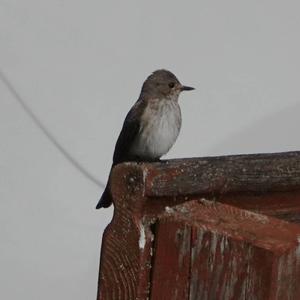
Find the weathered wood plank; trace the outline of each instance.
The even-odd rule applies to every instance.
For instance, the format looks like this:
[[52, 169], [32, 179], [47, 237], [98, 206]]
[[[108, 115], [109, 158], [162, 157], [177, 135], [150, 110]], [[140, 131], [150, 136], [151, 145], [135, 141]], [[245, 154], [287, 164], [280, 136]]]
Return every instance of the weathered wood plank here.
[[[130, 187], [132, 177], [130, 173], [138, 171], [142, 175], [134, 182], [140, 184], [144, 201], [130, 203], [132, 210], [138, 203], [143, 209], [145, 214], [157, 214], [166, 206], [171, 206], [197, 198], [203, 197], [220, 202], [231, 204], [238, 207], [281, 218], [290, 221], [300, 223], [300, 152], [289, 152], [287, 153], [241, 155], [203, 158], [172, 160], [159, 163], [127, 163], [119, 165], [114, 169], [113, 173], [126, 169], [128, 185]], [[238, 175], [242, 172], [242, 176]]]
[[145, 164], [144, 178], [145, 182], [145, 194], [148, 196], [167, 196], [213, 194], [219, 194], [243, 192], [260, 192], [300, 190], [300, 152], [287, 152], [285, 153], [263, 154], [239, 155], [170, 160], [163, 163]]
[[[184, 224], [192, 227], [191, 240], [191, 257], [189, 299], [194, 300], [199, 299], [203, 300], [214, 299], [218, 300], [241, 299], [273, 300], [290, 299], [300, 299], [300, 288], [298, 282], [300, 282], [300, 226], [262, 215], [243, 210], [230, 206], [203, 200], [199, 201], [192, 201], [172, 208], [160, 218], [166, 224], [171, 223]], [[169, 232], [168, 241], [168, 247], [184, 247], [176, 242], [176, 230]], [[171, 281], [175, 278], [174, 274], [165, 272], [171, 277], [163, 279], [172, 287]], [[154, 269], [158, 268], [156, 262], [163, 264], [162, 260], [154, 260]], [[163, 288], [155, 293], [161, 292], [162, 300], [165, 292]], [[177, 254], [177, 264], [181, 257]], [[175, 257], [173, 252], [172, 261], [176, 261]], [[158, 273], [159, 279], [163, 276]], [[161, 271], [164, 266], [160, 266]]]
[[155, 245], [152, 275], [151, 290], [151, 300], [189, 300], [189, 287], [190, 265], [190, 257], [191, 227], [179, 222], [165, 222], [162, 220], [157, 224], [155, 232]]
[[229, 194], [221, 195], [218, 197], [212, 197], [211, 199], [219, 202], [224, 203], [248, 210], [285, 220], [291, 222], [300, 223], [300, 189], [295, 191], [278, 192], [264, 193], [255, 193], [253, 194], [249, 193]]
[[147, 299], [149, 292], [151, 261], [152, 234], [150, 229], [149, 222], [142, 215], [142, 206], [145, 200], [143, 199], [142, 192], [143, 187], [141, 178], [142, 174], [138, 168], [128, 168], [125, 166], [121, 166], [115, 175], [113, 183], [114, 188], [112, 192], [116, 208], [114, 212], [114, 216], [112, 221], [106, 229], [102, 241], [101, 257], [97, 300], [142, 300]]

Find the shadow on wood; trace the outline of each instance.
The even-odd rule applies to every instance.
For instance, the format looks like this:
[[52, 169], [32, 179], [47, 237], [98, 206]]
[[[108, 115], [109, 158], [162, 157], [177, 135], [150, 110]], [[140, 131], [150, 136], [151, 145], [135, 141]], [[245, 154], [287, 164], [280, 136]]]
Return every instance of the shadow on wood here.
[[300, 219], [300, 152], [230, 156], [173, 160], [160, 163], [125, 163], [115, 167], [111, 178], [112, 194], [115, 207], [113, 219], [105, 231], [102, 243], [99, 278], [98, 299], [112, 300], [117, 299], [201, 299], [300, 299], [300, 291], [298, 286], [300, 281], [300, 227], [297, 223]]

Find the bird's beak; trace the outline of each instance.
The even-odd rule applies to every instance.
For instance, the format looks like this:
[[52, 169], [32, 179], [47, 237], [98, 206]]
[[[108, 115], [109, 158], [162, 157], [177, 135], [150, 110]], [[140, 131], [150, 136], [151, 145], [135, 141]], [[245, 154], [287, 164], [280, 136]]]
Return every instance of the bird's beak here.
[[188, 91], [196, 89], [195, 88], [187, 86], [181, 86], [180, 90], [183, 91]]

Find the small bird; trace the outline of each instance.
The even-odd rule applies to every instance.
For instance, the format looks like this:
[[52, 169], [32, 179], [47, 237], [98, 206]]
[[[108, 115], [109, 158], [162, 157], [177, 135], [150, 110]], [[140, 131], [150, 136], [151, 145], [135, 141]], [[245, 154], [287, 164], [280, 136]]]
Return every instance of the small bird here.
[[[153, 72], [144, 82], [138, 99], [128, 113], [126, 117], [115, 147], [113, 158], [112, 168], [119, 163], [131, 161], [144, 162], [158, 161], [160, 157], [167, 153], [176, 141], [181, 127], [181, 111], [178, 102], [179, 95], [183, 91], [195, 90], [191, 87], [182, 85], [173, 73], [167, 70], [162, 69]], [[112, 199], [110, 191], [110, 183], [109, 179], [106, 187], [96, 207], [96, 209], [109, 207], [112, 203]]]

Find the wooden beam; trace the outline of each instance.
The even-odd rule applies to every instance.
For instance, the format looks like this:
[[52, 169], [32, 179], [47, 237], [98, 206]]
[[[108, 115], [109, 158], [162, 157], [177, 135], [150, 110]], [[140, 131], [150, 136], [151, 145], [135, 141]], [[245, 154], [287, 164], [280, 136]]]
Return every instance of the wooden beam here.
[[145, 164], [145, 194], [150, 197], [175, 196], [182, 195], [219, 194], [243, 192], [273, 192], [288, 191], [300, 189], [300, 152], [285, 152], [287, 153], [264, 154], [239, 155], [171, 160], [161, 163]]

